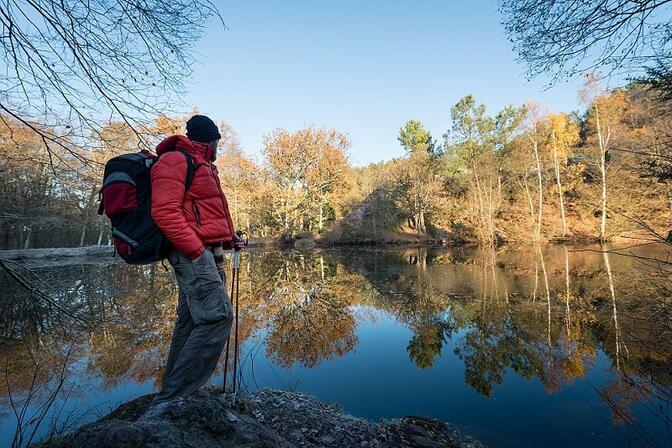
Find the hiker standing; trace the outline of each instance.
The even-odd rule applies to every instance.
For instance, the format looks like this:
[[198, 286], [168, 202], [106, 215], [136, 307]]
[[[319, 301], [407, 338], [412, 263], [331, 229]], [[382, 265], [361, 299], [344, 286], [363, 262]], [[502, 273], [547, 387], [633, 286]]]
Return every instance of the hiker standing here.
[[[218, 246], [229, 248], [242, 246], [242, 239], [236, 236], [227, 201], [220, 185], [217, 169], [214, 164], [220, 134], [214, 122], [206, 116], [196, 115], [187, 121], [187, 136], [176, 135], [166, 138], [155, 148], [159, 158], [151, 170], [151, 216], [173, 246], [167, 257], [174, 270], [179, 289], [177, 317], [161, 389], [154, 399], [155, 404], [190, 395], [206, 383], [214, 371], [231, 329], [233, 314], [223, 277], [217, 268], [213, 251]], [[190, 167], [184, 151], [190, 156], [193, 166], [191, 182], [185, 193]]]

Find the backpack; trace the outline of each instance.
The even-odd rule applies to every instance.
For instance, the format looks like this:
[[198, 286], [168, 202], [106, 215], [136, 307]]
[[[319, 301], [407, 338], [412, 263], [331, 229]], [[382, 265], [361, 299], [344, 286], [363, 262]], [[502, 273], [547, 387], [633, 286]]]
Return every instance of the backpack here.
[[[136, 153], [124, 154], [110, 159], [105, 165], [102, 188], [99, 193], [100, 199], [98, 214], [105, 214], [111, 221], [115, 253], [119, 254], [123, 260], [130, 264], [149, 264], [164, 258], [172, 246], [156, 224], [151, 215], [151, 168], [159, 158], [146, 150]], [[190, 189], [195, 170], [192, 158], [185, 150], [177, 150], [184, 155], [187, 161], [187, 175], [185, 183], [185, 193]]]

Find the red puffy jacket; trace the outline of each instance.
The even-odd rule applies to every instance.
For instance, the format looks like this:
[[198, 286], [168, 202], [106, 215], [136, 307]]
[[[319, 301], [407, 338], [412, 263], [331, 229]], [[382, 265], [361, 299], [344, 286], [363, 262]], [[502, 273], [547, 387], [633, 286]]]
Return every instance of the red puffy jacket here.
[[[177, 250], [192, 259], [198, 258], [204, 251], [204, 245], [230, 242], [233, 238], [234, 228], [226, 199], [220, 185], [217, 169], [210, 161], [212, 155], [210, 147], [203, 143], [192, 141], [185, 136], [175, 135], [165, 139], [155, 149], [160, 158], [151, 169], [152, 197], [152, 216], [158, 226]], [[184, 155], [178, 149], [186, 150], [192, 157], [195, 170], [192, 183], [186, 195], [184, 190], [188, 167]]]

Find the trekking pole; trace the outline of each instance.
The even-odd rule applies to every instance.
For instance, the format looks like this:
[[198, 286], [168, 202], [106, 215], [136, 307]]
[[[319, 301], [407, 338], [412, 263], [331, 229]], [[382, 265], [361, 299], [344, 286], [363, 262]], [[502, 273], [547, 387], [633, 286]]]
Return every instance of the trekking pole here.
[[[234, 247], [233, 267], [234, 271], [233, 273], [235, 281], [235, 324], [234, 347], [233, 387], [233, 396], [232, 403], [235, 404], [237, 392], [237, 387], [239, 343], [239, 296], [240, 274], [240, 263], [241, 255], [240, 248]], [[247, 237], [243, 238], [246, 233], [240, 230], [236, 232], [238, 237], [244, 239], [244, 246], [247, 246], [248, 242]]]
[[[223, 383], [222, 392], [226, 394], [226, 386], [228, 373], [229, 357], [230, 334], [230, 330], [225, 344], [225, 363], [223, 375]], [[230, 298], [233, 300], [235, 276], [232, 274], [232, 281]], [[223, 265], [221, 271], [222, 280], [226, 286]]]
[[235, 249], [233, 257], [233, 272], [232, 291], [234, 291], [234, 285], [235, 287], [235, 293], [234, 297], [235, 305], [235, 319], [234, 347], [233, 378], [233, 401], [234, 405], [237, 391], [237, 378], [238, 356], [238, 346], [239, 324], [239, 279], [240, 255], [240, 249]]
[[[239, 289], [241, 248], [234, 247], [234, 253], [232, 263], [231, 301], [235, 303], [235, 320], [234, 349], [233, 383], [233, 404], [235, 400], [237, 386], [238, 345], [239, 325]], [[230, 331], [229, 333], [225, 347], [226, 351], [223, 385], [223, 392], [226, 392], [226, 387], [228, 367], [230, 339]], [[246, 233], [242, 231], [237, 231], [236, 234], [242, 238]], [[243, 244], [247, 247], [248, 241], [246, 237]]]

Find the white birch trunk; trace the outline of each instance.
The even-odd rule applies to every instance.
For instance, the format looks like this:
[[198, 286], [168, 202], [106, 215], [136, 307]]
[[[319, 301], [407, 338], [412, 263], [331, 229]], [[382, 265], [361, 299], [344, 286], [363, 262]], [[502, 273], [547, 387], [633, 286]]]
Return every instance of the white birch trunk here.
[[608, 129], [605, 137], [599, 114], [599, 108], [595, 106], [596, 121], [597, 127], [600, 156], [601, 188], [601, 211], [600, 234], [600, 241], [605, 242], [607, 238], [606, 233], [607, 203], [607, 190], [606, 167], [606, 156], [608, 148], [608, 144], [610, 133]]
[[535, 137], [532, 142], [533, 150], [534, 153], [537, 171], [538, 185], [538, 217], [535, 237], [537, 242], [541, 240], [541, 231], [543, 215], [543, 187], [542, 178], [541, 167], [538, 149], [538, 143], [536, 139], [536, 129], [535, 131]]
[[562, 233], [563, 239], [567, 234], [568, 230], [565, 213], [563, 191], [561, 182], [560, 171], [560, 164], [557, 152], [557, 144], [554, 131], [552, 135], [553, 145], [553, 153], [555, 172], [559, 198], [561, 217], [563, 229]]

